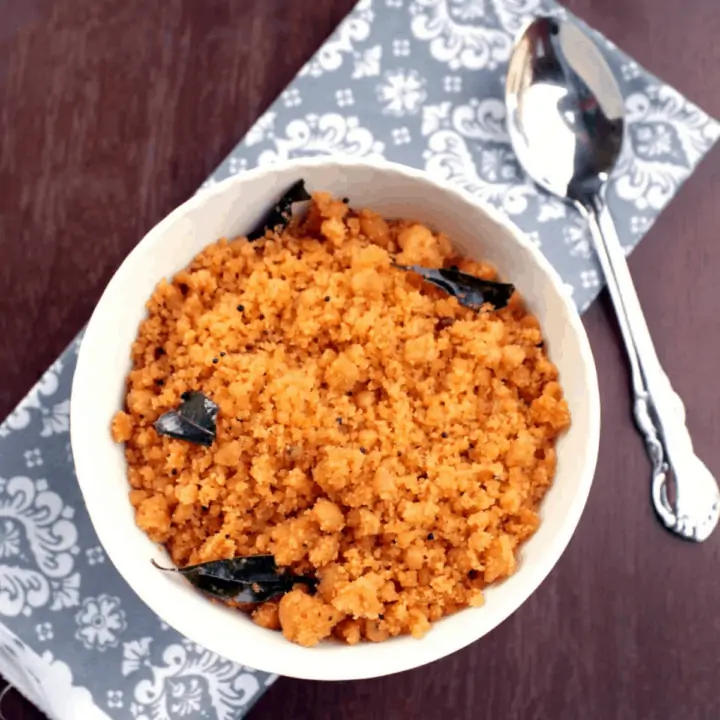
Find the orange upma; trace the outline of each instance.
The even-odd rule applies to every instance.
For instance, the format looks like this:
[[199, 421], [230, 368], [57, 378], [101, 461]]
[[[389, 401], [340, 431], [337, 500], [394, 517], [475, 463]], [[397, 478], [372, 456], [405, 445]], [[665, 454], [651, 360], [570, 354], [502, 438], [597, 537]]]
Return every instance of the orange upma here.
[[[421, 637], [435, 620], [465, 607], [483, 605], [483, 588], [515, 572], [518, 548], [538, 528], [538, 505], [554, 479], [557, 437], [570, 425], [570, 414], [538, 324], [515, 291], [507, 308], [474, 310], [393, 263], [437, 268], [457, 265], [461, 271], [491, 280], [497, 275], [490, 265], [455, 255], [449, 238], [413, 221], [387, 220], [368, 209], [357, 210], [325, 193], [315, 193], [306, 215], [258, 241], [221, 239], [198, 254], [187, 269], [157, 285], [134, 343], [124, 409], [112, 421], [113, 439], [124, 444], [136, 523], [153, 541], [163, 544], [178, 567], [238, 556], [272, 553], [278, 565], [319, 580], [315, 595], [299, 585], [278, 599], [241, 608], [263, 627], [281, 630], [288, 639], [309, 647], [330, 636], [349, 643], [383, 640], [403, 633]], [[216, 438], [210, 448], [159, 435], [152, 424], [188, 391], [200, 391], [219, 405]]]

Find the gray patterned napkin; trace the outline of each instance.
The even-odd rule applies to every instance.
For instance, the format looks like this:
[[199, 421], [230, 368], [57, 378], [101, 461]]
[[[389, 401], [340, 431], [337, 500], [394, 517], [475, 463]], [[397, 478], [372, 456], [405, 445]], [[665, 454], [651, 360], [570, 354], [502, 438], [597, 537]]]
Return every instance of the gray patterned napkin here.
[[[568, 13], [550, 0], [362, 0], [207, 182], [206, 186], [247, 168], [307, 155], [380, 156], [429, 171], [496, 205], [530, 235], [560, 272], [582, 311], [600, 291], [601, 278], [582, 220], [565, 205], [538, 192], [524, 177], [513, 156], [504, 127], [503, 86], [505, 68], [515, 33], [529, 17], [546, 12], [565, 17]], [[68, 432], [69, 397], [79, 338], [56, 362], [0, 428], [0, 672], [49, 715], [60, 720], [108, 718], [119, 720], [239, 720], [275, 677], [227, 661], [179, 636], [147, 609], [113, 569], [98, 542], [85, 511], [73, 471]], [[630, 141], [610, 188], [609, 201], [623, 245], [630, 252], [720, 134], [720, 126], [670, 87], [660, 82], [600, 35], [593, 33], [619, 78], [625, 97]]]

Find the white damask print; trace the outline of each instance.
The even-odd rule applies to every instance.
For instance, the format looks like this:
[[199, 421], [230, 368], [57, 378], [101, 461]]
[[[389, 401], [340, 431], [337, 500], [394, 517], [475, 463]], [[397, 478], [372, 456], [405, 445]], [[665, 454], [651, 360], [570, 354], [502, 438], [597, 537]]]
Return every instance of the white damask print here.
[[50, 609], [55, 611], [78, 606], [80, 601], [80, 574], [76, 572], [62, 579], [54, 579], [50, 580], [50, 584], [52, 600], [51, 599]]
[[[528, 198], [537, 193], [532, 186], [522, 183], [516, 161], [508, 144], [502, 120], [504, 110], [499, 100], [490, 98], [455, 108], [451, 113], [449, 103], [435, 108], [427, 108], [427, 114], [423, 122], [423, 131], [429, 133], [427, 149], [424, 154], [426, 170], [435, 176], [456, 183], [469, 192], [499, 205], [509, 214], [519, 214], [528, 207]], [[468, 141], [485, 140], [484, 144], [474, 143], [475, 154], [471, 151]]]
[[231, 175], [233, 175], [243, 171], [247, 169], [247, 160], [244, 158], [240, 158], [233, 156], [229, 158], [228, 166], [228, 170]]
[[376, 45], [361, 51], [354, 52], [354, 68], [352, 74], [352, 79], [359, 79], [367, 77], [375, 77], [380, 75], [381, 62], [382, 56], [382, 45]]
[[392, 52], [394, 56], [399, 57], [408, 57], [411, 53], [411, 44], [409, 40], [403, 38], [403, 39], [398, 38], [398, 39], [393, 40], [392, 47]]
[[109, 690], [107, 693], [107, 704], [109, 708], [123, 708], [123, 691], [117, 690]]
[[302, 104], [302, 96], [297, 88], [290, 88], [282, 93], [281, 98], [283, 105], [288, 108], [292, 107], [296, 107]]
[[458, 93], [462, 91], [462, 77], [458, 75], [450, 75], [443, 78], [443, 89], [448, 93]]
[[[496, 204], [511, 215], [523, 213], [528, 208], [528, 198], [534, 196], [534, 190], [528, 186], [515, 184], [508, 181], [508, 156], [502, 149], [481, 150], [480, 165], [476, 167], [475, 161], [464, 138], [457, 132], [441, 130], [430, 137], [425, 155], [425, 169], [433, 176], [455, 183], [472, 194]], [[487, 179], [490, 174], [496, 179], [500, 176], [505, 176], [506, 182]]]
[[652, 220], [648, 217], [643, 215], [638, 215], [630, 217], [630, 230], [634, 237], [635, 236], [643, 235], [648, 231], [652, 224]]
[[361, 0], [350, 15], [342, 22], [331, 36], [301, 70], [299, 76], [305, 76], [318, 77], [328, 72], [336, 71], [342, 66], [345, 55], [352, 54], [356, 45], [361, 43], [369, 38], [372, 24], [375, 15], [372, 6], [373, 0]]
[[349, 107], [355, 104], [354, 94], [350, 88], [344, 88], [336, 91], [335, 96], [336, 102], [339, 107]]
[[52, 408], [46, 407], [41, 407], [41, 414], [43, 427], [40, 433], [40, 437], [47, 437], [54, 434], [68, 433], [69, 429], [69, 418], [70, 400], [65, 400], [52, 406]]
[[30, 469], [34, 467], [41, 466], [43, 465], [43, 460], [40, 448], [34, 448], [24, 452], [23, 455], [25, 462], [26, 466]]
[[47, 622], [36, 624], [35, 630], [37, 637], [40, 642], [46, 642], [53, 639], [54, 635], [54, 632], [52, 624]]
[[486, 0], [450, 0], [450, 14], [462, 21], [468, 21], [479, 20], [484, 17], [486, 9]]
[[88, 564], [92, 566], [93, 565], [101, 564], [105, 561], [105, 557], [103, 549], [99, 546], [95, 546], [90, 548], [86, 549], [85, 553]]
[[30, 423], [33, 410], [47, 410], [44, 405], [44, 399], [51, 396], [57, 392], [59, 386], [58, 379], [63, 367], [62, 360], [58, 359], [45, 373], [24, 399], [0, 426], [0, 437], [5, 437], [14, 431], [26, 428]]
[[84, 720], [112, 720], [94, 702], [91, 694], [86, 688], [74, 685], [72, 672], [69, 666], [55, 657], [50, 651], [36, 652], [27, 645], [4, 625], [0, 622], [0, 674], [51, 718], [76, 718]]
[[614, 178], [613, 186], [619, 197], [634, 204], [638, 210], [660, 210], [668, 201], [691, 170], [719, 137], [720, 126], [709, 121], [708, 116], [670, 87], [651, 85], [646, 91], [632, 94], [626, 99], [626, 106], [629, 143], [620, 159]]
[[55, 595], [50, 582], [61, 581], [71, 575], [74, 563], [73, 552], [77, 539], [76, 526], [71, 521], [72, 511], [55, 492], [49, 491], [45, 480], [34, 480], [19, 475], [8, 480], [0, 478], [0, 569], [0, 614], [7, 616], [29, 615], [33, 610], [49, 604]]
[[425, 136], [430, 135], [441, 129], [449, 129], [451, 126], [451, 118], [452, 102], [446, 101], [436, 105], [427, 105], [423, 107], [422, 116], [421, 132]]
[[486, 98], [481, 101], [473, 98], [468, 104], [455, 107], [448, 101], [435, 106], [427, 106], [423, 109], [422, 132], [428, 136], [427, 149], [423, 155], [426, 169], [434, 175], [457, 184], [469, 192], [496, 205], [508, 215], [519, 215], [527, 211], [531, 199], [537, 211], [537, 221], [541, 223], [567, 216], [567, 208], [562, 202], [538, 190], [521, 171], [511, 147], [505, 124], [505, 110], [503, 102], [495, 98]]
[[[568, 206], [561, 200], [547, 193], [539, 192], [537, 196], [538, 207], [537, 222], [544, 223], [554, 220], [564, 218], [568, 215]], [[525, 179], [529, 183], [531, 182], [529, 178]]]
[[234, 720], [242, 716], [242, 708], [247, 705], [260, 688], [258, 680], [252, 673], [242, 671], [241, 667], [193, 644], [173, 644], [165, 649], [162, 656], [162, 665], [152, 666], [152, 678], [141, 680], [135, 688], [133, 705], [131, 709], [136, 720], [175, 720], [180, 717], [198, 715], [205, 710], [206, 716], [223, 720]]
[[150, 652], [153, 637], [146, 637], [139, 640], [134, 640], [123, 644], [123, 657], [121, 669], [123, 676], [128, 676], [144, 667], [150, 667]]
[[446, 64], [453, 70], [464, 68], [470, 70], [493, 69], [508, 59], [511, 51], [514, 34], [541, 6], [541, 0], [415, 0], [411, 7], [412, 15], [411, 28], [414, 36], [421, 41], [428, 41], [431, 54], [438, 61]]
[[117, 646], [119, 642], [119, 636], [127, 626], [124, 612], [120, 606], [120, 599], [104, 594], [96, 598], [91, 597], [84, 600], [81, 608], [74, 618], [79, 626], [74, 636], [88, 649], [96, 649], [103, 651], [108, 648]]
[[411, 142], [412, 138], [410, 131], [407, 127], [403, 126], [402, 127], [396, 128], [391, 131], [391, 135], [394, 145], [403, 145], [407, 144]]
[[620, 70], [621, 74], [625, 80], [629, 81], [634, 80], [640, 77], [642, 71], [640, 67], [637, 62], [631, 60], [621, 65]]
[[7, 560], [20, 554], [21, 544], [21, 538], [20, 527], [16, 524], [8, 519], [3, 519], [0, 523], [0, 560]]
[[573, 216], [566, 221], [562, 228], [562, 234], [563, 240], [569, 251], [572, 256], [588, 259], [593, 255], [588, 225], [584, 218], [578, 213], [573, 213]]
[[598, 287], [600, 283], [600, 279], [597, 270], [593, 269], [589, 269], [581, 272], [580, 277], [581, 284], [583, 288], [593, 288]]
[[276, 113], [269, 111], [259, 118], [247, 133], [245, 139], [245, 145], [251, 147], [273, 137]]
[[395, 116], [413, 115], [419, 112], [427, 94], [425, 87], [428, 81], [415, 70], [396, 69], [385, 73], [381, 83], [375, 88], [378, 100], [383, 106], [383, 113]]
[[276, 136], [271, 141], [272, 148], [262, 151], [257, 159], [260, 166], [297, 157], [325, 155], [381, 156], [385, 145], [381, 142], [377, 141], [368, 129], [361, 127], [356, 117], [347, 117], [334, 113], [321, 115], [312, 114], [292, 121], [286, 127], [284, 137]]

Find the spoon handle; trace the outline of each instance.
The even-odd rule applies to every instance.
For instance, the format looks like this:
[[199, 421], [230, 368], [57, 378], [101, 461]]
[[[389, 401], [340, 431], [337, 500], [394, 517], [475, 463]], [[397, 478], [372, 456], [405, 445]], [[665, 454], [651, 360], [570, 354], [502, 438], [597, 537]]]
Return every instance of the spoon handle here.
[[[606, 279], [630, 362], [634, 400], [634, 416], [636, 424], [643, 436], [652, 465], [652, 497], [656, 512], [666, 527], [685, 538], [699, 542], [705, 540], [716, 526], [720, 517], [720, 490], [714, 477], [693, 450], [691, 438], [685, 420], [684, 404], [672, 386], [658, 359], [611, 215], [604, 203], [597, 202], [594, 206], [585, 208], [598, 257]], [[668, 491], [671, 477], [674, 481], [674, 502]]]

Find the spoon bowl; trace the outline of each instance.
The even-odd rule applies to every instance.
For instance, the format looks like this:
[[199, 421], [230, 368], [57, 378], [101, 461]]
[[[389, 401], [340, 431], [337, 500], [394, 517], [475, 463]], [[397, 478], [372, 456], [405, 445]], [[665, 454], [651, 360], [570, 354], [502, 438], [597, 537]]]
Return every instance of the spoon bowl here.
[[623, 97], [610, 69], [600, 51], [578, 27], [569, 23], [559, 23], [555, 18], [539, 18], [529, 24], [521, 35], [509, 64], [506, 89], [508, 128], [514, 149], [522, 166], [536, 183], [552, 194], [584, 205], [603, 189], [621, 151], [624, 131], [624, 112]]

